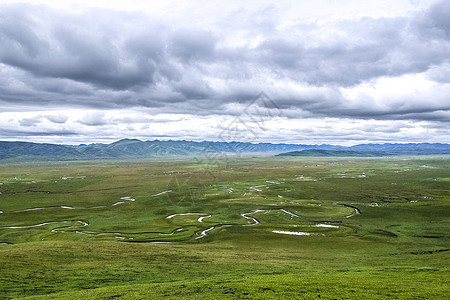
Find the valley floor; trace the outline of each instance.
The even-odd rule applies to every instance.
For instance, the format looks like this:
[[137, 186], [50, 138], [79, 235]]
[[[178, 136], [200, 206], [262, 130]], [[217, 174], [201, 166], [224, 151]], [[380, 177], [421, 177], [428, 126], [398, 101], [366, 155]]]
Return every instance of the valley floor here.
[[0, 299], [24, 298], [37, 299], [172, 299], [281, 299], [445, 299], [450, 292], [449, 268], [450, 242], [450, 156], [418, 156], [388, 158], [314, 158], [302, 157], [240, 158], [215, 161], [214, 165], [206, 164], [197, 159], [131, 162], [119, 161], [87, 162], [62, 162], [31, 164], [2, 164], [0, 168]]

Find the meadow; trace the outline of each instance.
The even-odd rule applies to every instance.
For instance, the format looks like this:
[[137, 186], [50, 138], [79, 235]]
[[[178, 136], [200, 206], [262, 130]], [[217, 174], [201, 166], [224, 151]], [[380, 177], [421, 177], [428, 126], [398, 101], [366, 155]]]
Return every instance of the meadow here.
[[0, 299], [24, 298], [33, 299], [318, 299], [446, 299], [450, 293], [450, 156], [383, 157], [371, 158], [253, 157], [218, 160], [208, 164], [193, 158], [137, 161], [38, 162], [32, 163], [9, 162], [0, 164]]

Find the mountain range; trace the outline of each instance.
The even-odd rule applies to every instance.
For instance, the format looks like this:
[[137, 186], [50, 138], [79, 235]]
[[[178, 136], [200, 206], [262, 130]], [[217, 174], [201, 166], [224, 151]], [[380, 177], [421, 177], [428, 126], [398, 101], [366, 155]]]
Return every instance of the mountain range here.
[[304, 156], [379, 156], [402, 155], [429, 155], [450, 154], [450, 145], [439, 143], [420, 143], [398, 144], [387, 143], [383, 144], [362, 144], [348, 147], [324, 144], [320, 145], [288, 144], [256, 143], [232, 142], [213, 142], [205, 141], [201, 142], [187, 141], [175, 141], [171, 140], [165, 141], [156, 140], [148, 141], [143, 141], [135, 139], [123, 139], [109, 144], [69, 145], [23, 142], [16, 142], [0, 141], [0, 160], [79, 160], [102, 159], [121, 159], [188, 156], [218, 156], [225, 153], [234, 154], [246, 153], [251, 154], [256, 154]]

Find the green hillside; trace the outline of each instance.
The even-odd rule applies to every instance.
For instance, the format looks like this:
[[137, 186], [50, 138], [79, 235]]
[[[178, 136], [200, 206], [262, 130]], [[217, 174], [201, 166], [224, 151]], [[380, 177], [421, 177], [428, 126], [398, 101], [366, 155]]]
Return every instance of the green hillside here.
[[276, 156], [301, 156], [324, 157], [368, 157], [383, 156], [387, 154], [385, 154], [378, 152], [366, 151], [368, 152], [363, 152], [348, 150], [329, 150], [313, 149], [305, 150], [288, 152], [279, 154]]

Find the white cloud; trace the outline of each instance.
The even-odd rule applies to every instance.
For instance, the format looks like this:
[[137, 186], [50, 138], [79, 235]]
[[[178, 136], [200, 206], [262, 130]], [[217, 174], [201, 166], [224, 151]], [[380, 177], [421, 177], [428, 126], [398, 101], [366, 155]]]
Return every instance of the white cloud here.
[[[372, 120], [333, 118], [288, 118], [283, 115], [262, 120], [244, 115], [238, 117], [227, 115], [211, 115], [207, 116], [170, 114], [151, 116], [148, 112], [130, 109], [97, 111], [74, 110], [72, 116], [64, 123], [54, 123], [32, 113], [26, 113], [26, 119], [42, 121], [36, 126], [25, 126], [19, 122], [23, 114], [16, 114], [10, 115], [13, 120], [7, 120], [4, 113], [0, 113], [0, 132], [5, 140], [17, 140], [19, 136], [26, 137], [26, 141], [45, 142], [57, 142], [75, 144], [94, 142], [101, 142], [108, 143], [123, 138], [136, 138], [144, 140], [158, 139], [163, 140], [193, 140], [198, 141], [207, 140], [220, 141], [237, 140], [251, 142], [293, 143], [310, 144], [332, 144], [351, 145], [367, 142], [450, 142], [448, 131], [442, 129], [442, 124], [437, 121]], [[294, 115], [299, 113], [295, 110], [286, 110], [282, 112]], [[79, 122], [80, 118], [90, 122]], [[68, 110], [57, 112], [67, 114]]]
[[89, 112], [85, 114], [85, 116], [81, 119], [78, 121], [82, 124], [89, 126], [100, 126], [105, 125], [107, 124], [107, 120], [105, 118], [105, 113], [97, 111], [92, 111], [94, 112]]
[[54, 123], [63, 124], [68, 120], [68, 118], [67, 116], [62, 114], [57, 114], [59, 115], [47, 115], [46, 118], [50, 121]]

